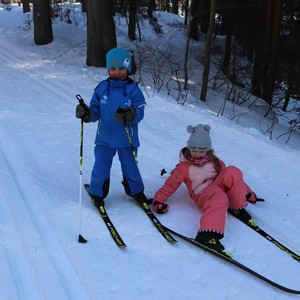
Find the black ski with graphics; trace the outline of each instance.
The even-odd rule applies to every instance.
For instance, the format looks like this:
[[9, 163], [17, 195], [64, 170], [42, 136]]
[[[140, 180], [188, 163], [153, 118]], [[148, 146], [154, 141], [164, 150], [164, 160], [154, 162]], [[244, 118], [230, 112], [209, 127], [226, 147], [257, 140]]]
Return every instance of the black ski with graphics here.
[[[111, 235], [116, 244], [121, 248], [125, 248], [126, 246], [126, 245], [119, 234], [115, 227], [111, 221], [103, 205], [96, 207], [101, 216]], [[84, 184], [84, 186], [87, 192], [91, 198], [92, 201], [92, 199], [91, 195], [89, 193], [89, 184]]]
[[142, 203], [136, 201], [138, 204], [143, 210], [152, 222], [156, 227], [161, 234], [168, 242], [173, 243], [177, 242], [175, 238], [170, 235], [165, 229], [164, 227], [156, 217], [152, 211], [151, 210], [148, 204], [144, 202]]
[[231, 214], [232, 215], [238, 219], [246, 225], [255, 231], [269, 241], [275, 245], [281, 250], [285, 252], [289, 255], [294, 259], [300, 262], [300, 256], [282, 244], [274, 238], [267, 233], [267, 232], [262, 229], [251, 219], [247, 221], [238, 217], [238, 215], [233, 212], [230, 212]]
[[260, 279], [274, 287], [275, 287], [283, 291], [294, 294], [300, 294], [300, 290], [296, 290], [288, 288], [277, 283], [267, 278], [253, 270], [249, 268], [245, 265], [239, 262], [228, 255], [224, 254], [226, 253], [221, 253], [211, 249], [205, 245], [200, 243], [199, 243], [193, 239], [185, 236], [171, 229], [164, 226], [164, 229], [170, 233], [189, 243], [210, 253], [218, 257], [223, 260], [228, 262]]

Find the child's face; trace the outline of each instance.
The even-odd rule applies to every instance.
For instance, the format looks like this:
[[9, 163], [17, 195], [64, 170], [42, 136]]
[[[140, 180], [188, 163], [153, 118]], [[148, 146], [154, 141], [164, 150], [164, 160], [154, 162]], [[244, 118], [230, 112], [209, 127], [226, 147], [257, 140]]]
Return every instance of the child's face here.
[[205, 156], [207, 152], [206, 151], [204, 152], [190, 150], [191, 156], [194, 158], [200, 158]]
[[122, 80], [126, 79], [127, 75], [127, 70], [121, 67], [112, 67], [109, 71], [109, 76], [113, 79], [118, 80]]

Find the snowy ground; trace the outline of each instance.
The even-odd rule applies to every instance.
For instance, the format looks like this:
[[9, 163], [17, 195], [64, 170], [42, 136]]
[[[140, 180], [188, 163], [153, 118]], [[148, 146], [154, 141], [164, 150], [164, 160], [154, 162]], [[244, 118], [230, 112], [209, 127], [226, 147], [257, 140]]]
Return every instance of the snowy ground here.
[[[216, 258], [181, 241], [172, 246], [162, 238], [138, 206], [125, 196], [120, 182], [121, 176], [119, 162], [115, 159], [111, 176], [111, 189], [106, 202], [106, 208], [127, 245], [126, 249], [118, 249], [85, 193], [82, 194], [82, 217], [79, 213], [79, 140], [80, 121], [75, 118], [76, 94], [80, 93], [87, 102], [99, 80], [106, 77], [106, 69], [85, 67], [85, 54], [84, 33], [78, 28], [62, 23], [54, 24], [54, 42], [45, 46], [34, 46], [32, 31], [24, 31], [18, 26], [25, 19], [17, 6], [11, 13], [0, 9], [0, 101], [1, 105], [0, 126], [0, 256], [1, 262], [0, 289], [1, 299], [14, 300], [90, 299], [121, 300], [137, 299], [150, 300], [185, 299], [189, 300], [200, 299], [262, 299], [266, 300], [299, 298], [276, 289], [246, 273]], [[168, 175], [160, 176], [160, 169], [165, 168], [169, 173], [177, 163], [179, 147], [185, 146], [188, 137], [186, 125], [202, 123], [211, 125], [213, 144], [217, 154], [229, 165], [233, 164], [241, 168], [248, 183], [265, 202], [247, 207], [258, 224], [296, 252], [300, 254], [299, 187], [300, 169], [299, 140], [294, 137], [289, 145], [280, 144], [263, 135], [256, 125], [263, 120], [252, 118], [252, 125], [242, 126], [210, 112], [206, 105], [179, 105], [162, 93], [147, 100], [146, 115], [140, 126], [139, 164], [148, 195], [152, 197]], [[236, 259], [273, 280], [292, 289], [300, 290], [300, 264], [233, 218], [228, 216], [223, 243]], [[162, 223], [188, 236], [194, 237], [198, 228], [200, 212], [188, 197], [183, 185], [169, 201], [171, 208], [167, 214], [158, 217]], [[83, 181], [88, 183], [93, 162], [93, 141], [97, 124], [89, 124], [84, 127]], [[86, 245], [77, 242], [81, 218], [82, 222], [81, 234], [89, 241]]]

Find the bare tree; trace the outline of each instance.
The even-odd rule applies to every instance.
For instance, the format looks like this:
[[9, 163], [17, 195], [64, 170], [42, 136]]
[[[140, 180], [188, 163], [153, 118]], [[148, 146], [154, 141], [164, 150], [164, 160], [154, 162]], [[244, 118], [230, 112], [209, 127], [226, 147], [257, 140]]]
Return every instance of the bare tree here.
[[184, 24], [187, 25], [188, 23], [189, 7], [189, 0], [182, 0], [185, 2], [183, 2], [184, 18]]
[[258, 4], [259, 11], [257, 25], [257, 30], [254, 65], [253, 69], [252, 88], [252, 93], [257, 96], [263, 98], [270, 106], [272, 102], [275, 79], [275, 74], [277, 61], [276, 61], [281, 18], [281, 0], [275, 1], [275, 3], [267, 2], [260, 0]]
[[186, 44], [184, 58], [184, 89], [187, 90], [188, 88], [188, 60], [189, 56], [190, 42], [190, 37], [191, 36], [187, 35], [186, 40]]
[[191, 16], [189, 30], [190, 37], [194, 40], [199, 40], [199, 32], [198, 28], [200, 25], [201, 32], [203, 33], [207, 33], [208, 28], [209, 24], [210, 10], [210, 0], [192, 0], [190, 6], [190, 14]]
[[82, 3], [82, 12], [86, 12], [86, 6], [87, 0], [83, 0], [81, 1]]
[[49, 0], [34, 0], [33, 3], [33, 11], [34, 33], [34, 40], [37, 45], [42, 45], [50, 43], [53, 41], [52, 24], [50, 10], [50, 5]]
[[206, 38], [205, 48], [204, 61], [204, 68], [202, 78], [202, 87], [201, 91], [200, 100], [205, 101], [206, 99], [207, 90], [209, 73], [210, 63], [211, 47], [213, 31], [214, 31], [215, 16], [216, 0], [211, 0], [210, 20]]
[[128, 36], [131, 40], [135, 40], [136, 38], [135, 32], [136, 28], [137, 14], [137, 1], [135, 0], [131, 0], [129, 4], [129, 19], [128, 32]]
[[222, 70], [226, 75], [230, 74], [230, 69], [229, 71], [231, 54], [232, 40], [232, 35], [234, 30], [235, 10], [234, 0], [228, 0], [228, 4], [225, 8], [222, 13], [222, 24], [223, 30], [226, 35], [226, 40], [223, 58], [222, 66]]
[[148, 16], [150, 17], [152, 16], [154, 11], [155, 11], [156, 7], [156, 5], [155, 0], [149, 0], [148, 3], [148, 8], [147, 13], [148, 11]]
[[277, 61], [276, 63], [278, 48], [278, 44], [280, 28], [281, 16], [281, 0], [276, 0], [272, 7], [274, 12], [273, 17], [273, 28], [270, 29], [271, 33], [270, 54], [269, 69], [269, 73], [267, 77], [265, 92], [266, 97], [265, 98], [266, 102], [270, 104], [272, 103], [273, 94], [274, 90], [275, 82], [276, 67]]
[[189, 36], [194, 40], [198, 41], [199, 39], [198, 27], [199, 9], [198, 1], [196, 0], [192, 0], [190, 6], [190, 12], [189, 31]]
[[266, 41], [268, 40], [266, 37], [266, 22], [267, 12], [266, 5], [260, 1], [259, 1], [258, 5], [258, 9], [257, 18], [254, 23], [256, 27], [256, 32], [257, 32], [256, 36], [255, 45], [255, 57], [253, 69], [252, 86], [252, 94], [258, 97], [262, 96], [263, 87], [262, 86], [264, 79], [265, 70], [267, 69], [266, 64], [267, 59], [266, 58]]
[[106, 67], [106, 53], [117, 45], [116, 41], [115, 26], [113, 18], [113, 2], [110, 0], [88, 0], [87, 3], [87, 57], [86, 62], [88, 66], [102, 67]]
[[24, 13], [30, 12], [30, 7], [29, 0], [22, 0], [23, 12]]
[[176, 14], [178, 14], [179, 10], [179, 0], [172, 0], [171, 3], [172, 3], [171, 12], [171, 13]]

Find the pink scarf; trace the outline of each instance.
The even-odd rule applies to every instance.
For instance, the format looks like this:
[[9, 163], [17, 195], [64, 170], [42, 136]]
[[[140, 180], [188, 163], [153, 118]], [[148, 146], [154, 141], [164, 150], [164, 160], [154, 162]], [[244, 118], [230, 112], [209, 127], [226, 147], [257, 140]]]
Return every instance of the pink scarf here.
[[195, 158], [191, 157], [190, 160], [194, 165], [198, 166], [202, 166], [206, 163], [210, 161], [210, 160], [206, 154], [204, 157], [199, 158]]

